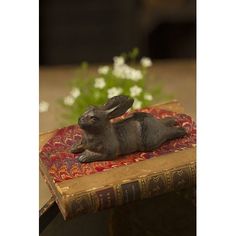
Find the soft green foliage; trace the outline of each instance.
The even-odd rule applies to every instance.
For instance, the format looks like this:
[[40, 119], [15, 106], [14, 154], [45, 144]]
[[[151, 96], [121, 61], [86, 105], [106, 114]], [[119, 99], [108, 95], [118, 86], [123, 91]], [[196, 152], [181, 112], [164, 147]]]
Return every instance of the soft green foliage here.
[[64, 116], [68, 123], [76, 123], [80, 115], [91, 105], [100, 105], [105, 103], [109, 97], [121, 94], [131, 96], [135, 99], [132, 109], [136, 109], [150, 105], [151, 103], [165, 99], [166, 95], [162, 91], [160, 84], [156, 83], [148, 90], [145, 85], [146, 85], [148, 76], [148, 68], [152, 66], [152, 61], [148, 58], [142, 58], [138, 64], [137, 59], [139, 52], [137, 48], [128, 53], [125, 53], [118, 57], [114, 57], [114, 63], [110, 66], [102, 66], [98, 68], [97, 76], [90, 76], [88, 72], [89, 67], [87, 63], [83, 63], [79, 69], [76, 77], [72, 82], [72, 89], [69, 95], [62, 99], [61, 103], [65, 110]]

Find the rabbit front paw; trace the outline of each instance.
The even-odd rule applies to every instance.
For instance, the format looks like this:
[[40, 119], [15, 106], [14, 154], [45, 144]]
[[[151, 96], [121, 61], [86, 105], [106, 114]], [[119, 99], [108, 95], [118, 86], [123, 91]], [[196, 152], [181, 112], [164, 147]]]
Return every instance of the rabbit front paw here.
[[102, 154], [93, 152], [88, 150], [87, 150], [82, 153], [81, 154], [78, 158], [78, 161], [82, 163], [85, 163], [97, 161], [101, 161], [105, 160], [104, 156]]
[[90, 162], [92, 161], [88, 159], [90, 159], [86, 154], [82, 154], [78, 157], [78, 161], [82, 163], [85, 163]]

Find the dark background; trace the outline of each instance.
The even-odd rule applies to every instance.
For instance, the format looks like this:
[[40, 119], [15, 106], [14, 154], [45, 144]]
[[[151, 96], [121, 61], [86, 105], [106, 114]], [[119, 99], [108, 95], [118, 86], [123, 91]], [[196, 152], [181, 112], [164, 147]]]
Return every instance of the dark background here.
[[195, 0], [90, 0], [40, 0], [40, 33], [40, 65], [55, 65], [78, 64], [84, 61], [94, 63], [111, 62], [114, 56], [130, 50], [135, 47], [139, 48], [142, 55], [148, 56], [155, 59], [195, 58], [196, 30], [195, 16], [196, 12], [195, 7]]

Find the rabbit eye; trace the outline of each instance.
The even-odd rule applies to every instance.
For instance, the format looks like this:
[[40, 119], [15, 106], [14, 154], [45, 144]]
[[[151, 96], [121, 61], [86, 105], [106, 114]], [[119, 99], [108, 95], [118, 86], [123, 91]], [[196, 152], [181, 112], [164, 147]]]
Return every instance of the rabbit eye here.
[[92, 116], [89, 118], [93, 121], [98, 121], [98, 118], [96, 116]]

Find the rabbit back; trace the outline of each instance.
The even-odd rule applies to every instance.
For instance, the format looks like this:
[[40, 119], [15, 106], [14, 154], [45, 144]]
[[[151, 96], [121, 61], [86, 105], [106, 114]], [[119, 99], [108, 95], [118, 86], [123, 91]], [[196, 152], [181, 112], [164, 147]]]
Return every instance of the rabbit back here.
[[175, 127], [169, 127], [160, 119], [155, 118], [155, 117], [148, 113], [142, 112], [135, 112], [132, 116], [114, 124], [114, 126], [118, 141], [120, 145], [119, 149], [120, 151], [120, 155], [128, 154], [133, 152], [142, 151], [151, 151], [159, 147], [163, 143], [168, 140], [184, 136], [186, 132], [183, 128]]

